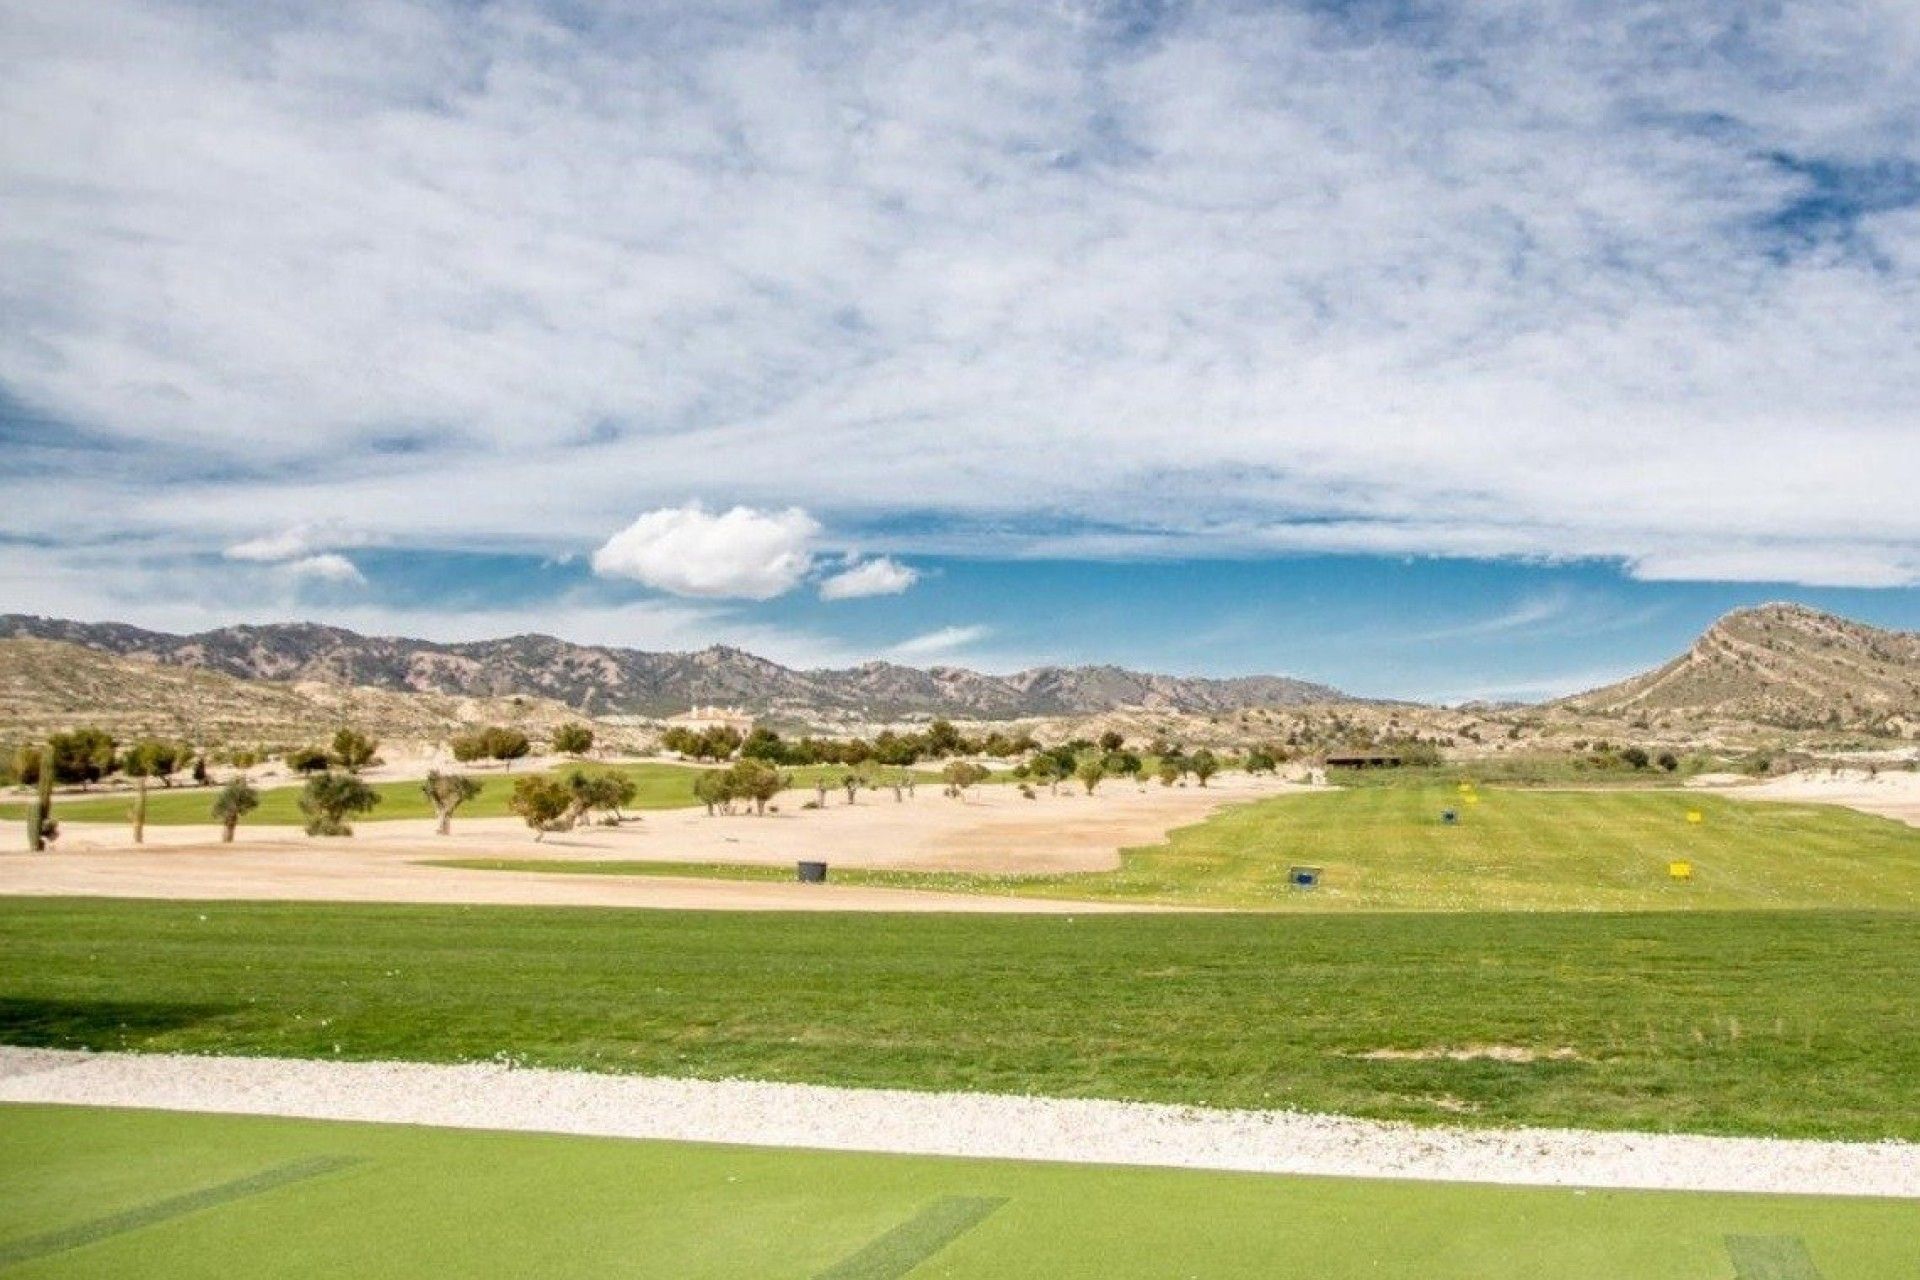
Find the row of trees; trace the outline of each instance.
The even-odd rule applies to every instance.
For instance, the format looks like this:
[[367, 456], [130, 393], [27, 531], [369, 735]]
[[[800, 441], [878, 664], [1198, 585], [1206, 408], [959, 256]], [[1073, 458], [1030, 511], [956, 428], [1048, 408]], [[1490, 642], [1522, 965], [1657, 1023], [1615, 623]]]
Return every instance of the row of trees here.
[[863, 738], [840, 739], [805, 737], [789, 740], [770, 728], [758, 727], [743, 737], [737, 730], [718, 725], [701, 731], [678, 725], [663, 732], [660, 744], [667, 750], [698, 760], [726, 760], [737, 756], [785, 766], [873, 764], [901, 768], [925, 761], [964, 756], [1015, 757], [1039, 749], [1031, 734], [1012, 736], [996, 732], [979, 739], [962, 734], [951, 722], [936, 719], [923, 731], [902, 733], [886, 729], [870, 740]]
[[188, 770], [197, 782], [207, 781], [206, 762], [190, 744], [165, 739], [143, 738], [122, 747], [111, 734], [96, 728], [81, 728], [51, 735], [45, 744], [25, 746], [18, 751], [13, 762], [14, 777], [24, 785], [38, 785], [43, 765], [50, 765], [54, 783], [87, 787], [117, 773], [128, 777], [157, 779], [165, 786], [171, 786], [175, 775]]

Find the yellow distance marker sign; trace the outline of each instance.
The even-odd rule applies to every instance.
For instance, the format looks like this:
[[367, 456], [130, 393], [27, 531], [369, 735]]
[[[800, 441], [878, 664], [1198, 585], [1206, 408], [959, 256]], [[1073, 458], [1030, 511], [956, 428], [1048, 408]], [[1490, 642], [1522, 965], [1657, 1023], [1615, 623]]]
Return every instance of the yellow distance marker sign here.
[[1693, 871], [1692, 864], [1687, 861], [1671, 861], [1668, 866], [1669, 877], [1676, 881], [1690, 881], [1693, 877]]
[[1690, 824], [1701, 824], [1704, 820], [1704, 816], [1702, 812], [1698, 810], [1689, 810], [1686, 814], [1686, 821]]

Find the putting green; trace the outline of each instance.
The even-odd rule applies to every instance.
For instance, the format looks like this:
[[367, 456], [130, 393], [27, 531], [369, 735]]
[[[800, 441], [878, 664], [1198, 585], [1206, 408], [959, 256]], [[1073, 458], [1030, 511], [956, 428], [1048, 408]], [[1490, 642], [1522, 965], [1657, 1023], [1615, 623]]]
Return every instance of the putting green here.
[[1564, 1190], [1378, 1182], [811, 1152], [77, 1108], [0, 1107], [0, 1271], [11, 1277], [621, 1276], [885, 1279], [889, 1277], [1260, 1277], [1566, 1280], [1891, 1280], [1920, 1273], [1920, 1202]]

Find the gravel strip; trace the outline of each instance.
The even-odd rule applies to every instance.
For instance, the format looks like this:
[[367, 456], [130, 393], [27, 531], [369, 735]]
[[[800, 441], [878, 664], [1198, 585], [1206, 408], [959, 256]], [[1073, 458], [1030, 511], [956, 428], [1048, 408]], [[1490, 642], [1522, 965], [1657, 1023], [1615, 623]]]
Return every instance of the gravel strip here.
[[60, 1103], [809, 1148], [1324, 1175], [1560, 1186], [1920, 1197], [1920, 1143], [1852, 1143], [1536, 1129], [1498, 1131], [1435, 1128], [1311, 1114], [1222, 1110], [1102, 1101], [854, 1089], [735, 1081], [699, 1081], [515, 1068], [497, 1064], [440, 1065], [0, 1049], [0, 1102]]

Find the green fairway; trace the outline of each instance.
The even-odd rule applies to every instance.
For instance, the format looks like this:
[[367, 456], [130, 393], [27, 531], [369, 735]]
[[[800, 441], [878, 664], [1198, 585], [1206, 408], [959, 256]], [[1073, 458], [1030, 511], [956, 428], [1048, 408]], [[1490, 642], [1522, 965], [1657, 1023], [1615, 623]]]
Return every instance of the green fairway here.
[[[1017, 876], [844, 869], [833, 873], [843, 883], [1065, 898], [1307, 911], [1578, 910], [1654, 910], [1842, 907], [1920, 909], [1920, 829], [1831, 806], [1744, 803], [1677, 792], [1481, 790], [1469, 805], [1453, 786], [1348, 788], [1280, 797], [1229, 808], [1201, 823], [1174, 831], [1165, 844], [1126, 850], [1118, 872]], [[679, 863], [467, 859], [449, 865], [498, 870], [628, 875], [694, 875], [741, 879], [790, 878], [785, 868]], [[1294, 863], [1322, 867], [1321, 887], [1301, 893], [1287, 883]], [[1688, 861], [1693, 879], [1682, 883], [1669, 876], [1669, 863]], [[1440, 819], [1447, 808], [1456, 811], [1456, 825]]]
[[1482, 1280], [1899, 1280], [1920, 1270], [1920, 1203], [1910, 1201], [1483, 1187], [797, 1151], [152, 1112], [0, 1106], [0, 1271], [22, 1277], [628, 1277], [884, 1280], [897, 1277], [1216, 1278]]
[[[0, 1042], [43, 1046], [451, 1061], [509, 1057], [535, 1065], [689, 1076], [1140, 1099], [1221, 1106], [1287, 1107], [1412, 1120], [1920, 1140], [1919, 915], [1895, 913], [1514, 914], [1023, 917], [658, 912], [572, 909], [0, 899]], [[1485, 1045], [1531, 1050], [1534, 1062], [1434, 1056]]]
[[[632, 778], [639, 788], [630, 809], [645, 810], [693, 807], [696, 803], [692, 788], [699, 771], [696, 766], [655, 762], [606, 765], [585, 762], [553, 770], [549, 776], [579, 768], [592, 772], [617, 772]], [[210, 824], [213, 790], [156, 789], [149, 791], [147, 821], [154, 825]], [[432, 818], [435, 814], [416, 779], [373, 784], [381, 799], [375, 810], [357, 822]], [[70, 822], [128, 822], [133, 796], [124, 792], [109, 795], [59, 797], [55, 803], [56, 816]], [[306, 819], [297, 806], [302, 787], [298, 783], [261, 789], [259, 807], [246, 817], [243, 825], [303, 825]], [[484, 786], [479, 796], [462, 806], [455, 819], [511, 816], [507, 804], [515, 780], [524, 774], [492, 771], [476, 775]], [[807, 766], [789, 770], [799, 788], [811, 788], [821, 776], [833, 784], [846, 770], [833, 766]], [[0, 820], [25, 821], [26, 805], [18, 802], [0, 805]], [[916, 783], [938, 785], [938, 771], [915, 770]]]

